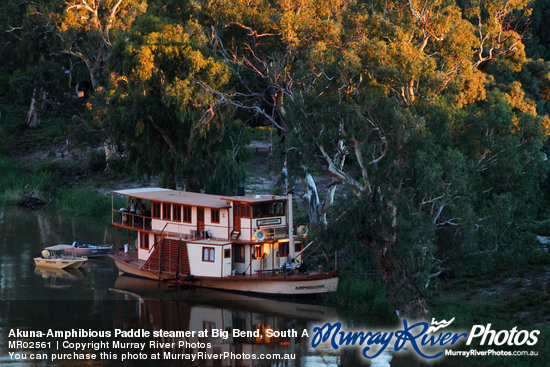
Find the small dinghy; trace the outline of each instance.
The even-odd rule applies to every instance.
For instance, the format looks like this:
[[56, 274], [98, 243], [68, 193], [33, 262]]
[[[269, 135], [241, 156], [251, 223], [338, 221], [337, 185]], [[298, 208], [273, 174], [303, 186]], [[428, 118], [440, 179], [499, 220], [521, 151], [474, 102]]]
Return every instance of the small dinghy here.
[[113, 246], [114, 245], [101, 245], [79, 244], [76, 240], [71, 247], [65, 249], [65, 254], [74, 254], [77, 256], [84, 256], [89, 258], [105, 256], [108, 255]]

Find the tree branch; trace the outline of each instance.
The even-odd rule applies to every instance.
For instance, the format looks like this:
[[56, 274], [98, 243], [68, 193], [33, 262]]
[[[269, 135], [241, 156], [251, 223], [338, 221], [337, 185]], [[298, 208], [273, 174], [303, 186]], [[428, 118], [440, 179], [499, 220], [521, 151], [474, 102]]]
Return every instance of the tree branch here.
[[175, 158], [179, 157], [180, 155], [175, 144], [172, 139], [168, 131], [167, 131], [156, 123], [151, 115], [147, 114], [146, 116], [145, 114], [145, 120], [147, 120], [153, 127], [153, 128], [159, 132], [165, 141], [168, 145], [170, 150]]
[[248, 94], [239, 93], [235, 93], [228, 95], [223, 93], [217, 90], [211, 88], [201, 81], [193, 80], [193, 82], [201, 86], [205, 90], [212, 94], [217, 95], [220, 99], [216, 103], [216, 105], [222, 105], [227, 104], [236, 107], [244, 109], [251, 110], [255, 111], [267, 119], [275, 126], [283, 132], [287, 132], [287, 129], [282, 126], [271, 116], [267, 114], [264, 110], [257, 106], [249, 106], [237, 101], [233, 100], [234, 97], [243, 97], [254, 98], [260, 95], [256, 93]]

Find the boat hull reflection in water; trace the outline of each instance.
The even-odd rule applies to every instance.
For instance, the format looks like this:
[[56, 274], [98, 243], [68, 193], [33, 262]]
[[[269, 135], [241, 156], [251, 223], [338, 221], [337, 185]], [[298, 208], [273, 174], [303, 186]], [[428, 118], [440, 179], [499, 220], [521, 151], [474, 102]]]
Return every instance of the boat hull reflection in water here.
[[[281, 301], [205, 289], [170, 290], [158, 288], [158, 283], [126, 276], [119, 276], [112, 290], [118, 295], [117, 308], [120, 312], [115, 319], [115, 327], [124, 330], [133, 330], [146, 329], [166, 332], [161, 344], [147, 344], [151, 353], [159, 352], [167, 359], [199, 358], [218, 354], [221, 358], [214, 364], [224, 366], [251, 366], [276, 364], [293, 366], [304, 365], [309, 356], [307, 334], [311, 324], [338, 317], [331, 309], [314, 304]], [[176, 336], [168, 331], [190, 331], [186, 336]]]

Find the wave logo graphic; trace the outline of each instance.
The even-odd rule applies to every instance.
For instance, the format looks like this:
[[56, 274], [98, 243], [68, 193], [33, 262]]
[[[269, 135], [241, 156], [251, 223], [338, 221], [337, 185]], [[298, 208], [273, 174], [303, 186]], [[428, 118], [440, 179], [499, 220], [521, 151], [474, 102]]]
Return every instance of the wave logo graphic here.
[[455, 319], [454, 316], [450, 321], [442, 320], [439, 322], [436, 321], [435, 318], [432, 318], [431, 326], [428, 329], [426, 333], [433, 333], [441, 329], [448, 327]]

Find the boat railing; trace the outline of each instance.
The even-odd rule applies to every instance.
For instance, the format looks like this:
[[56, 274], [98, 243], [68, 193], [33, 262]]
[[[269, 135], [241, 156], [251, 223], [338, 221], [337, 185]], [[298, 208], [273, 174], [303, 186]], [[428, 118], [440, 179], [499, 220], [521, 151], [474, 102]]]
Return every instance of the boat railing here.
[[115, 214], [113, 217], [113, 224], [117, 224], [125, 227], [129, 227], [137, 229], [147, 230], [151, 229], [151, 215], [144, 215], [133, 213], [124, 210], [120, 210], [112, 209]]
[[282, 276], [286, 278], [287, 275], [291, 275], [299, 273], [298, 272], [298, 270], [294, 269], [289, 270], [284, 267], [281, 267], [281, 268], [258, 270], [254, 271], [258, 277], [278, 277]]

